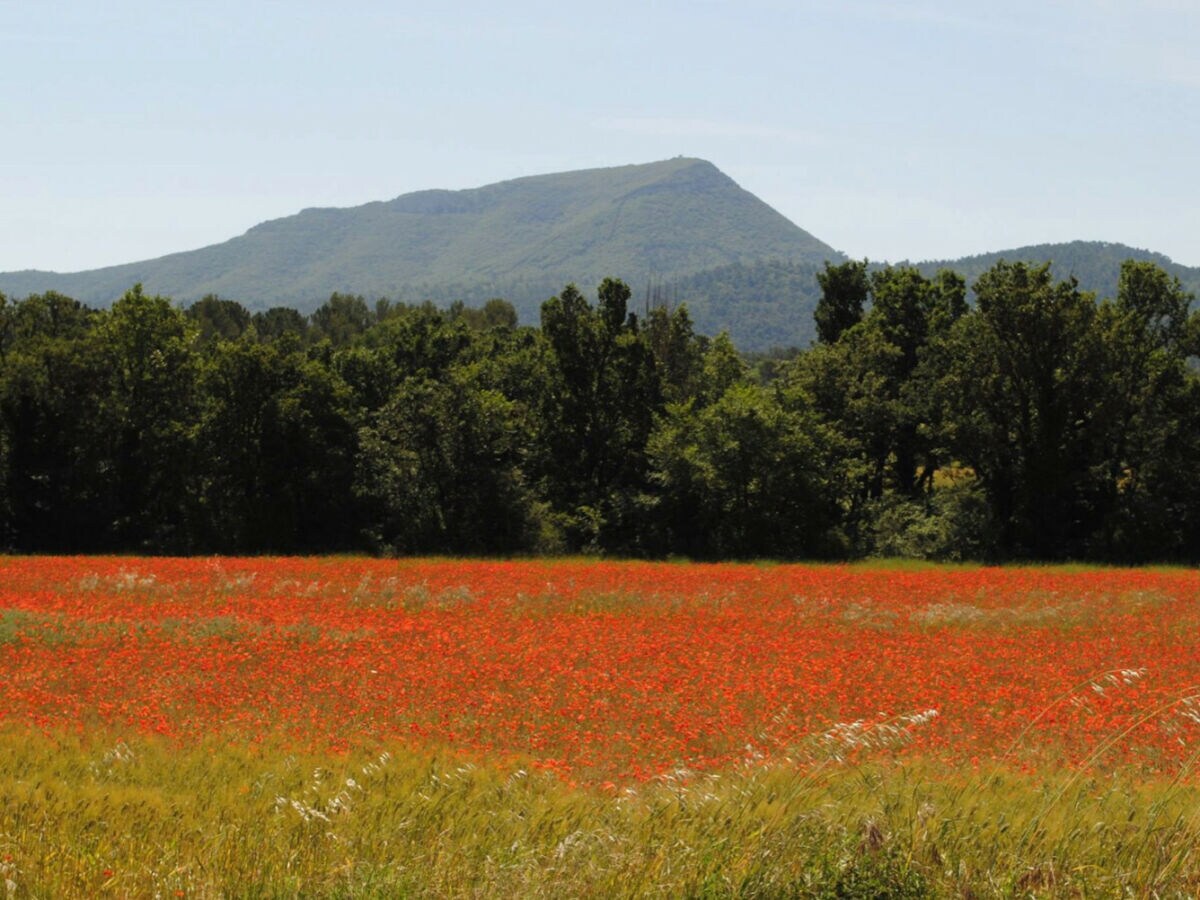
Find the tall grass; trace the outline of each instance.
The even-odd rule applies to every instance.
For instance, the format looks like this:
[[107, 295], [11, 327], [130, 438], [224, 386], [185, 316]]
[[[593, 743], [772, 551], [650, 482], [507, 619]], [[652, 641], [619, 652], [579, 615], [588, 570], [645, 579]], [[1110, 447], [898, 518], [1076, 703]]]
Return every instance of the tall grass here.
[[287, 749], [220, 742], [185, 747], [153, 738], [90, 740], [30, 736], [14, 729], [0, 736], [0, 897], [404, 896], [613, 897], [1194, 896], [1200, 888], [1200, 793], [1194, 784], [1141, 781], [1134, 774], [1032, 776], [1004, 770], [966, 774], [895, 760], [824, 768], [816, 777], [792, 766], [753, 764], [723, 775], [678, 773], [647, 785], [582, 790], [513, 762], [480, 766], [448, 754], [380, 751], [333, 757], [291, 754]]

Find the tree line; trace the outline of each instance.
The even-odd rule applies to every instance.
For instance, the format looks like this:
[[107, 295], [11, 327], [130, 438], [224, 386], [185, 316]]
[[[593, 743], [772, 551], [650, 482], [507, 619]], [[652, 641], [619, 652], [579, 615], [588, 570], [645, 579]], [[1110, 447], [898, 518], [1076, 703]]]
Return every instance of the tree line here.
[[604, 279], [592, 303], [572, 284], [542, 304], [540, 326], [519, 326], [512, 305], [496, 299], [479, 308], [393, 303], [337, 294], [308, 317], [285, 307], [252, 314], [237, 302], [209, 296], [185, 309], [135, 286], [108, 309], [96, 310], [53, 292], [11, 301], [0, 295], [0, 545], [19, 552], [277, 553], [352, 551], [466, 554], [588, 553], [689, 558], [841, 558], [876, 555], [953, 559], [1197, 560], [1200, 551], [1200, 372], [1200, 317], [1180, 283], [1151, 262], [1125, 263], [1115, 298], [1100, 300], [1042, 266], [996, 263], [971, 286], [949, 270], [927, 277], [911, 267], [872, 268], [864, 261], [826, 265], [820, 273], [814, 347], [771, 357], [746, 358], [724, 333], [712, 338], [696, 333], [686, 305], [631, 311], [631, 291], [621, 280]]

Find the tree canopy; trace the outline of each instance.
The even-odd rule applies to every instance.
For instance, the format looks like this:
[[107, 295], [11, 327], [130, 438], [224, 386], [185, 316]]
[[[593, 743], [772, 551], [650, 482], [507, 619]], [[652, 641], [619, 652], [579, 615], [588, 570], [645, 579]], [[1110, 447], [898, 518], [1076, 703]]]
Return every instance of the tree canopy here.
[[489, 554], [583, 552], [657, 556], [810, 558], [886, 554], [944, 558], [1144, 560], [1200, 559], [1200, 484], [1190, 471], [1200, 452], [1200, 319], [1183, 284], [1152, 261], [1126, 261], [1114, 296], [1100, 299], [1042, 265], [998, 261], [975, 278], [850, 261], [812, 272], [818, 291], [814, 347], [750, 364], [727, 335], [698, 334], [686, 303], [635, 310], [626, 283], [605, 278], [591, 300], [573, 284], [542, 303], [540, 326], [519, 326], [513, 305], [495, 298], [479, 308], [379, 302], [337, 293], [308, 317], [282, 307], [252, 314], [238, 303], [210, 295], [185, 309], [134, 286], [108, 310], [94, 310], [55, 292], [0, 300], [0, 542], [10, 550], [34, 552], [372, 552]]

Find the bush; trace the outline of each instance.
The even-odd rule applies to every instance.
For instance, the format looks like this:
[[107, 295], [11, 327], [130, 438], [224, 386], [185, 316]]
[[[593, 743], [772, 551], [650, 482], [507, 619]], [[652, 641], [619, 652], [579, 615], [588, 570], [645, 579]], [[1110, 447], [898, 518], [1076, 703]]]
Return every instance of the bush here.
[[950, 561], [991, 559], [996, 549], [995, 531], [985, 497], [977, 482], [972, 479], [957, 479], [935, 490], [927, 501], [913, 501], [892, 495], [878, 501], [867, 511], [866, 550], [867, 555]]

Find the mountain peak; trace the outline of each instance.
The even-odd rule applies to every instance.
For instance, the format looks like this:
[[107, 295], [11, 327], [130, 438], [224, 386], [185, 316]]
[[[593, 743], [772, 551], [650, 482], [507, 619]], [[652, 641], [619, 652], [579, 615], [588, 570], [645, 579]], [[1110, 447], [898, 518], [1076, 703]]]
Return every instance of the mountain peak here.
[[309, 311], [337, 291], [404, 300], [485, 300], [496, 295], [510, 299], [527, 320], [535, 318], [539, 303], [570, 280], [588, 287], [611, 275], [634, 283], [683, 276], [716, 266], [762, 259], [818, 262], [838, 254], [735, 183], [708, 160], [680, 157], [649, 163], [527, 176], [464, 190], [422, 190], [350, 208], [308, 208], [295, 215], [264, 222], [221, 244], [143, 262], [66, 275], [46, 273], [0, 275], [0, 290], [18, 294], [55, 289], [91, 304], [108, 304], [137, 280], [148, 290], [186, 302], [210, 293], [239, 300], [253, 309], [282, 304]]

